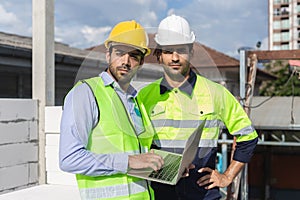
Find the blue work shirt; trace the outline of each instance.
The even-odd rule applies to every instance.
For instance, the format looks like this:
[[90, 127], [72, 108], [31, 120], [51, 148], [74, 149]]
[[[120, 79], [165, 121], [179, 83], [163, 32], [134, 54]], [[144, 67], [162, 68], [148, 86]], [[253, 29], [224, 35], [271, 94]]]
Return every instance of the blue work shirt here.
[[[90, 176], [109, 175], [117, 173], [126, 173], [128, 168], [128, 153], [100, 154], [96, 154], [86, 149], [88, 142], [89, 135], [98, 122], [99, 113], [97, 103], [92, 91], [87, 84], [80, 84], [72, 89], [67, 95], [65, 99], [60, 128], [60, 134], [59, 157], [60, 168], [64, 171], [76, 174], [82, 174]], [[137, 106], [134, 99], [138, 92], [130, 85], [126, 93], [124, 92], [116, 81], [106, 72], [103, 72], [99, 75], [102, 79], [105, 86], [111, 85], [118, 94], [130, 116], [135, 127], [137, 134], [142, 133], [144, 129], [141, 117]]]

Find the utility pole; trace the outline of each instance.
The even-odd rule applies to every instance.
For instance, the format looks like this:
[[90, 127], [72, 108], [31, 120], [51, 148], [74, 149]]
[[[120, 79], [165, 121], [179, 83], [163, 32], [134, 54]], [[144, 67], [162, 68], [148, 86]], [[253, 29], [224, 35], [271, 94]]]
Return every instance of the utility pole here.
[[38, 149], [39, 175], [39, 184], [46, 184], [45, 144], [45, 106], [50, 106], [54, 105], [54, 98], [55, 100], [54, 91], [54, 75], [55, 71], [54, 60], [54, 0], [32, 0], [32, 25], [33, 29], [32, 38], [32, 98], [38, 100], [39, 111], [38, 126], [38, 133], [39, 145]]
[[[257, 58], [255, 54], [250, 56], [250, 61], [249, 74], [247, 69], [248, 67], [248, 60], [247, 53], [244, 49], [240, 49], [239, 54], [240, 52], [240, 98], [244, 106], [244, 110], [250, 118], [250, 107], [253, 95], [255, 84], [257, 65]], [[248, 200], [248, 164], [246, 163], [243, 169], [237, 176], [230, 185], [227, 190], [227, 200], [237, 200], [239, 192], [241, 186], [241, 200]], [[236, 138], [234, 137], [232, 148], [232, 153], [231, 158], [232, 160], [236, 145]], [[246, 83], [247, 80], [247, 85]]]

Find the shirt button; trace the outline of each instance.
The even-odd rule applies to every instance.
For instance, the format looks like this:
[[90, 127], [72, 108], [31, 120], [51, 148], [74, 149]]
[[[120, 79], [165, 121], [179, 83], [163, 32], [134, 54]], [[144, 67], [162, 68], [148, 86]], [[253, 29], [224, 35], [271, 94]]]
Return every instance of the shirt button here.
[[178, 90], [174, 90], [175, 93], [178, 93]]

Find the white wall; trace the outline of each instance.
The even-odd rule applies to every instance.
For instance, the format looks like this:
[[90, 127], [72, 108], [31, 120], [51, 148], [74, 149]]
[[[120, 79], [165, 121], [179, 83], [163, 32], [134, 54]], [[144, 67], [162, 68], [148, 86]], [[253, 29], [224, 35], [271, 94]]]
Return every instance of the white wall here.
[[59, 141], [60, 123], [62, 112], [62, 107], [60, 106], [53, 106], [49, 107], [46, 107], [45, 112], [45, 121], [46, 143], [46, 148], [45, 152], [46, 160], [46, 165], [47, 183], [50, 184], [73, 185], [77, 185], [75, 175], [61, 171], [59, 168], [59, 162], [58, 158], [59, 148]]

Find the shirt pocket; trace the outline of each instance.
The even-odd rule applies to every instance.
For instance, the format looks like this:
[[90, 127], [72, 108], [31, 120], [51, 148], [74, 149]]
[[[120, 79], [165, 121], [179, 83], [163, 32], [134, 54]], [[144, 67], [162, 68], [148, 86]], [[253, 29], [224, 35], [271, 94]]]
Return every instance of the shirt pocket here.
[[189, 111], [192, 116], [202, 120], [207, 118], [208, 116], [212, 116], [214, 112], [213, 106], [208, 104], [201, 104], [203, 105], [198, 105], [198, 108], [196, 109], [192, 109]]
[[158, 104], [156, 105], [155, 105], [151, 111], [150, 115], [151, 119], [163, 119], [166, 117], [164, 117], [166, 114], [166, 107], [163, 105]]

